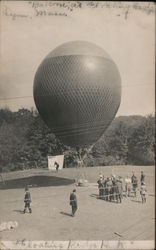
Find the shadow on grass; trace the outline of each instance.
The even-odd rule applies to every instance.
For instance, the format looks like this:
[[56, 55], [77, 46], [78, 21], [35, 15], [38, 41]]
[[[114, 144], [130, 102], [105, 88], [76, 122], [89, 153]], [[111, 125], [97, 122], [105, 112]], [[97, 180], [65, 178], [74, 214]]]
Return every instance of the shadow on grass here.
[[75, 182], [74, 179], [63, 178], [54, 176], [33, 176], [29, 177], [17, 179], [7, 180], [4, 182], [6, 183], [0, 182], [0, 189], [3, 190], [12, 189], [16, 189], [25, 188], [26, 186], [33, 187], [41, 187], [56, 186], [60, 186], [69, 185]]
[[13, 210], [13, 212], [20, 213], [20, 214], [24, 214], [23, 210]]
[[94, 194], [92, 194], [89, 196], [97, 199], [102, 200], [106, 202], [116, 203], [120, 204], [120, 202], [118, 202], [114, 199], [110, 200], [103, 197], [98, 196], [100, 195]]
[[99, 195], [97, 194], [91, 194], [90, 197], [100, 198], [99, 197]]
[[65, 212], [60, 212], [60, 214], [72, 217], [73, 216], [69, 213]]
[[142, 203], [142, 201], [131, 199], [132, 202]]

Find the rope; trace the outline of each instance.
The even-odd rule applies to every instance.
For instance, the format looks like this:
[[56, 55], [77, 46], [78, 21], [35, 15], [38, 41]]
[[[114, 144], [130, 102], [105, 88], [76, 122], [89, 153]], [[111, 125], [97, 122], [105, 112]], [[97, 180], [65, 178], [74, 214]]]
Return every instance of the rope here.
[[[19, 96], [4, 98], [0, 98], [0, 101], [10, 100], [19, 99], [29, 98], [33, 98], [33, 96], [31, 95], [27, 96]], [[131, 85], [133, 84], [129, 85], [131, 84], [122, 85], [121, 87], [117, 87], [119, 88], [124, 87], [122, 88], [126, 87], [130, 87], [141, 86], [146, 86], [153, 85], [154, 87], [154, 84], [152, 83], [146, 83], [148, 84], [144, 83], [146, 84], [137, 84]], [[41, 96], [51, 96], [49, 95], [38, 95]]]

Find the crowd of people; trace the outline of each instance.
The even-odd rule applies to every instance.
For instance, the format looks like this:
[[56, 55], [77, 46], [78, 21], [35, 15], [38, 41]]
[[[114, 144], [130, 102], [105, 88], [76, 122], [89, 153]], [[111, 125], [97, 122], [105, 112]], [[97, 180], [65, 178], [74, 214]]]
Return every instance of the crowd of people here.
[[[124, 179], [120, 176], [111, 175], [110, 177], [105, 177], [101, 174], [100, 174], [97, 182], [98, 184], [99, 194], [99, 198], [106, 200], [106, 201], [110, 201], [122, 202], [123, 196], [128, 197], [130, 197], [133, 192], [133, 196], [136, 197], [137, 191], [139, 185], [137, 177], [136, 177], [134, 172], [133, 172], [131, 177], [128, 176]], [[144, 171], [141, 171], [140, 184], [140, 194], [142, 199], [142, 203], [145, 203], [146, 201], [146, 195], [147, 191], [145, 183], [145, 176], [143, 172]]]
[[[106, 178], [101, 174], [100, 174], [97, 182], [98, 184], [99, 194], [99, 198], [103, 199], [107, 201], [113, 201], [118, 202], [116, 203], [122, 202], [123, 196], [128, 197], [126, 196], [131, 196], [131, 193], [133, 193], [133, 196], [136, 197], [136, 195], [138, 187], [138, 180], [133, 171], [133, 173], [131, 177], [128, 176], [124, 179], [120, 176], [111, 175], [110, 177], [106, 177]], [[141, 171], [140, 184], [140, 194], [142, 199], [142, 203], [146, 203], [146, 195], [147, 191], [145, 183], [145, 176], [143, 172], [144, 171]], [[25, 194], [24, 201], [25, 205], [23, 213], [25, 213], [29, 209], [29, 213], [33, 213], [30, 205], [31, 203], [31, 197], [28, 186], [26, 186], [25, 190]], [[72, 211], [71, 215], [74, 217], [76, 212], [78, 208], [78, 206], [76, 194], [76, 189], [74, 189], [72, 193], [70, 195], [70, 205], [72, 209]]]

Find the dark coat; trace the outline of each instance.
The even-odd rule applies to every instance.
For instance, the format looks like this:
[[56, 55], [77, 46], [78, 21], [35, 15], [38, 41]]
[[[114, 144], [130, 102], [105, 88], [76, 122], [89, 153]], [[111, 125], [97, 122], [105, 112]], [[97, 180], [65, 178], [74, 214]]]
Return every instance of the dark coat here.
[[24, 202], [29, 203], [31, 202], [31, 196], [29, 191], [28, 191], [25, 193]]
[[100, 188], [104, 186], [104, 184], [103, 179], [100, 178], [97, 182], [98, 184], [99, 189]]
[[70, 205], [76, 207], [77, 207], [77, 198], [75, 193], [73, 191], [70, 195]]

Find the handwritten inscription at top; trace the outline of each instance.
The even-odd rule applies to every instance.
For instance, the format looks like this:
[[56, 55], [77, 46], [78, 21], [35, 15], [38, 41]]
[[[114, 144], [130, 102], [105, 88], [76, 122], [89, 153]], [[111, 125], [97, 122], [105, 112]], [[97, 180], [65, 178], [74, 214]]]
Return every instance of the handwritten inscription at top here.
[[[71, 17], [73, 12], [77, 10], [85, 9], [87, 11], [88, 8], [93, 10], [98, 8], [103, 9], [117, 10], [118, 12], [117, 14], [113, 13], [117, 16], [122, 16], [123, 14], [126, 20], [130, 11], [130, 10], [134, 10], [141, 11], [147, 14], [148, 15], [154, 13], [155, 13], [155, 8], [154, 4], [150, 2], [142, 3], [136, 2], [132, 3], [126, 2], [121, 2], [99, 1], [66, 1], [27, 1], [25, 2], [21, 2], [22, 5], [23, 3], [23, 10], [24, 12], [22, 14], [22, 10], [18, 11], [18, 8], [11, 8], [11, 5], [5, 3], [3, 14], [8, 17], [9, 17], [13, 20], [16, 20], [18, 18], [29, 18], [31, 19], [35, 17], [44, 16], [50, 16]], [[25, 8], [25, 3], [27, 6], [27, 8]]]
[[46, 1], [44, 2], [40, 1], [42, 2], [38, 1], [29, 1], [29, 3], [32, 7], [32, 8], [36, 9], [37, 8], [58, 8], [63, 9], [69, 11], [74, 11], [72, 10], [82, 8], [83, 2], [77, 2], [79, 1], [71, 2], [56, 2]]
[[68, 1], [62, 2], [64, 1], [59, 2], [45, 1], [46, 2], [34, 1], [29, 1], [29, 3], [32, 7], [33, 8], [55, 8], [55, 7], [63, 9], [71, 12], [77, 9], [79, 9], [87, 7], [94, 9], [99, 8], [119, 9], [133, 9], [143, 11], [147, 13], [147, 14], [154, 13], [155, 13], [155, 7], [153, 3], [138, 3], [140, 2], [133, 3], [119, 2], [101, 1], [87, 1], [89, 2], [76, 1], [72, 2]]

